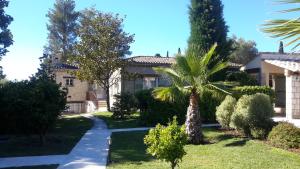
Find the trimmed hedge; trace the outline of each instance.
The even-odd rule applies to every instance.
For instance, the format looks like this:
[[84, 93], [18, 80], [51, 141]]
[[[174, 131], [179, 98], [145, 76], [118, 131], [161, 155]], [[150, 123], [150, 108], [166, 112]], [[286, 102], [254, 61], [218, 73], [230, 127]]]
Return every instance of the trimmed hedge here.
[[282, 122], [277, 125], [278, 126], [273, 127], [272, 131], [269, 133], [268, 140], [272, 145], [276, 147], [288, 149], [289, 148], [300, 148], [300, 129], [296, 127], [292, 124], [287, 122]]
[[238, 98], [237, 99], [243, 96], [244, 95], [252, 95], [258, 93], [262, 93], [268, 95], [270, 98], [272, 103], [274, 103], [275, 99], [275, 93], [273, 89], [267, 86], [240, 86], [238, 87], [234, 87], [232, 90], [234, 97]]

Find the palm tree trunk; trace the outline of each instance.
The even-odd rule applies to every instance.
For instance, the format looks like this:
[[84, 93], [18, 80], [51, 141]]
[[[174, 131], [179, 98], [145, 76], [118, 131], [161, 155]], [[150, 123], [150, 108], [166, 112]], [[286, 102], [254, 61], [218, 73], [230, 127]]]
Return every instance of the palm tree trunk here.
[[189, 102], [189, 106], [187, 110], [187, 115], [185, 124], [186, 126], [186, 132], [188, 136], [188, 139], [191, 144], [199, 144], [203, 141], [203, 137], [201, 125], [201, 119], [199, 110], [198, 95], [194, 89], [191, 94]]

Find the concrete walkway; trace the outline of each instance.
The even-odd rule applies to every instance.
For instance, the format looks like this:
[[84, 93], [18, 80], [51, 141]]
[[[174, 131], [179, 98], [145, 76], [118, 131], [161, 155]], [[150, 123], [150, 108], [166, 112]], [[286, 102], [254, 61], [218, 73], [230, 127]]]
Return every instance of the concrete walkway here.
[[105, 169], [107, 164], [107, 160], [109, 148], [109, 141], [111, 133], [107, 128], [107, 127], [104, 121], [95, 117], [91, 115], [84, 115], [89, 118], [90, 118], [94, 121], [94, 125], [92, 129], [88, 131], [72, 150], [71, 152], [64, 161], [64, 162], [59, 165], [58, 169]]

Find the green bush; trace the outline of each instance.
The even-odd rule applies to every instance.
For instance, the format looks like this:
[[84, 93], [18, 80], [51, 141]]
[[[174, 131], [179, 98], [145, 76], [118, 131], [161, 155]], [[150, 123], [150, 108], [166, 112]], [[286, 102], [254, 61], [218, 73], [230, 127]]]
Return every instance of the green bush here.
[[246, 95], [252, 95], [258, 93], [262, 93], [268, 95], [270, 98], [272, 103], [274, 103], [275, 99], [275, 93], [273, 89], [267, 86], [241, 86], [239, 87], [234, 87], [232, 90], [233, 93], [236, 98], [239, 99], [241, 96]]
[[246, 136], [250, 136], [256, 138], [266, 138], [266, 137], [268, 133], [271, 129], [274, 123], [273, 122], [271, 118], [272, 118], [274, 111], [269, 96], [264, 94], [258, 93], [259, 94], [251, 95], [245, 95], [241, 97], [238, 101], [234, 112], [232, 116], [231, 125], [233, 127], [238, 130], [243, 132]]
[[258, 85], [258, 84], [257, 80], [256, 80], [247, 73], [245, 72], [241, 72], [242, 71], [238, 72], [232, 72], [226, 75], [226, 81], [231, 81], [229, 82], [235, 81], [233, 82], [238, 82], [240, 86], [253, 86]]
[[231, 118], [233, 111], [234, 113], [234, 108], [236, 104], [236, 99], [233, 97], [228, 95], [222, 103], [217, 108], [216, 114], [217, 120], [221, 125], [224, 128], [229, 129], [230, 127]]
[[282, 122], [277, 125], [278, 126], [273, 127], [272, 131], [269, 133], [268, 137], [268, 141], [273, 145], [277, 147], [288, 149], [289, 148], [300, 148], [300, 129], [296, 127], [292, 124], [286, 122]]
[[136, 101], [135, 96], [129, 93], [120, 93], [122, 94], [118, 94], [114, 95], [115, 101], [112, 108], [113, 116], [113, 117], [118, 119], [122, 119], [127, 115], [129, 115], [135, 112]]
[[45, 136], [48, 130], [52, 127], [62, 111], [65, 109], [66, 101], [66, 91], [60, 89], [60, 85], [56, 84], [55, 80], [48, 79], [47, 77], [33, 78], [29, 81], [13, 82], [9, 82], [5, 84], [0, 86], [0, 133], [13, 134], [19, 133], [20, 134], [35, 134], [39, 135], [42, 143], [44, 142]]
[[169, 123], [167, 127], [165, 127], [159, 124], [153, 129], [150, 130], [148, 135], [146, 135], [144, 139], [144, 143], [148, 146], [147, 151], [148, 153], [157, 158], [171, 163], [171, 168], [174, 169], [182, 159], [183, 157], [186, 153], [184, 149], [185, 144], [186, 146], [187, 140], [187, 135], [185, 132], [185, 128], [184, 126], [180, 127], [177, 122], [176, 117], [174, 117], [172, 122]]
[[225, 99], [226, 95], [226, 94], [214, 91], [215, 90], [211, 90], [205, 89], [200, 95], [199, 106], [201, 118], [204, 123], [212, 123], [216, 122], [216, 107], [220, 105], [223, 100]]
[[[153, 126], [159, 123], [162, 124], [167, 124], [173, 116], [177, 116], [180, 124], [184, 124], [187, 107], [187, 103], [185, 103], [179, 102], [172, 102], [174, 103], [168, 102], [160, 101], [156, 99], [152, 96], [152, 90], [143, 90], [138, 92], [135, 95], [137, 99], [137, 107], [140, 111], [140, 120], [143, 126], [144, 125], [149, 126]], [[187, 101], [186, 97], [182, 99], [186, 99], [186, 102], [188, 102]]]

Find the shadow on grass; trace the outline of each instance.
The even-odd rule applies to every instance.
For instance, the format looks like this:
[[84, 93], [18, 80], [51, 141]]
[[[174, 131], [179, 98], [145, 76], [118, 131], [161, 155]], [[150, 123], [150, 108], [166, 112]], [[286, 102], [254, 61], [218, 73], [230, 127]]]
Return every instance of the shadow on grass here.
[[250, 140], [244, 139], [242, 140], [234, 141], [230, 143], [226, 144], [225, 143], [225, 147], [232, 147], [243, 146]]

